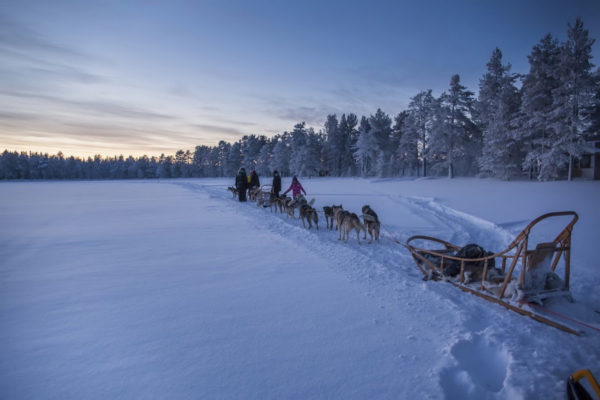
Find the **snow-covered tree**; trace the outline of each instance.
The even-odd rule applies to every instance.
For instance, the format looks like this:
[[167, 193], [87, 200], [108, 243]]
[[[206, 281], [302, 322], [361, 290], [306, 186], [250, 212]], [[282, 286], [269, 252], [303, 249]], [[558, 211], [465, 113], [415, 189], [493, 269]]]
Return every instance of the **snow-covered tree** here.
[[391, 127], [392, 121], [390, 117], [380, 109], [378, 109], [375, 114], [369, 117], [369, 124], [371, 128], [369, 134], [373, 139], [375, 143], [375, 160], [374, 171], [377, 176], [385, 176], [389, 173], [390, 167], [390, 161], [392, 152], [390, 146]]
[[[423, 176], [427, 176], [428, 172], [428, 164], [430, 141], [431, 134], [436, 122], [437, 112], [436, 113], [437, 101], [432, 94], [432, 90], [425, 90], [412, 97], [408, 108], [407, 131], [416, 138], [417, 158], [421, 164]], [[410, 142], [407, 139], [406, 143]]]
[[311, 176], [318, 176], [320, 171], [322, 167], [321, 160], [321, 156], [323, 144], [324, 144], [322, 140], [324, 138], [319, 134], [314, 132], [312, 128], [307, 129], [307, 135], [305, 148], [304, 163], [304, 168], [306, 175]]
[[590, 38], [587, 30], [583, 28], [583, 21], [579, 17], [573, 25], [569, 24], [568, 37], [567, 41], [561, 45], [560, 64], [557, 73], [558, 86], [552, 91], [553, 97], [553, 103], [551, 117], [552, 127], [556, 136], [553, 145], [557, 152], [568, 155], [568, 179], [572, 180], [572, 170], [573, 158], [581, 155], [583, 148], [584, 134], [590, 124], [589, 114], [585, 112], [593, 106], [595, 99], [595, 84], [592, 73], [591, 53], [594, 40]]
[[352, 113], [342, 115], [339, 126], [339, 132], [343, 139], [344, 146], [342, 150], [343, 157], [342, 162], [342, 175], [347, 176], [354, 176], [358, 171], [357, 165], [353, 154], [358, 138], [358, 129], [357, 131], [358, 120], [357, 116]]
[[289, 135], [287, 132], [282, 135], [278, 135], [272, 140], [276, 142], [273, 148], [270, 167], [272, 171], [277, 170], [281, 176], [286, 176], [290, 175], [290, 169], [289, 164], [291, 156], [291, 149]]
[[226, 157], [224, 161], [224, 175], [230, 177], [236, 175], [238, 171], [241, 166], [242, 161], [241, 146], [241, 142], [237, 141], [230, 146], [227, 152]]
[[391, 155], [390, 163], [391, 175], [404, 175], [404, 169], [401, 163], [398, 151], [403, 134], [405, 130], [405, 124], [408, 113], [405, 111], [401, 111], [394, 119], [394, 123], [391, 130], [389, 147]]
[[557, 165], [566, 161], [566, 157], [560, 155], [554, 147], [556, 139], [556, 133], [553, 127], [553, 94], [560, 84], [558, 75], [560, 59], [560, 49], [557, 41], [549, 33], [538, 44], [534, 46], [531, 53], [528, 57], [530, 66], [529, 73], [524, 77], [522, 89], [521, 124], [518, 133], [519, 139], [523, 143], [526, 154], [523, 166], [529, 173], [531, 178], [535, 172], [539, 180], [555, 179], [558, 175]]
[[273, 145], [271, 140], [266, 140], [261, 149], [259, 153], [256, 166], [256, 170], [259, 175], [264, 176], [271, 176], [271, 169], [270, 167], [272, 155]]
[[487, 72], [480, 80], [478, 100], [476, 106], [478, 123], [482, 131], [482, 154], [478, 159], [480, 171], [484, 174], [502, 179], [509, 179], [520, 174], [523, 160], [522, 144], [517, 138], [518, 136], [516, 132], [520, 106], [520, 93], [515, 84], [518, 75], [510, 74], [511, 64], [502, 65], [502, 52], [496, 47], [487, 65]]
[[266, 141], [266, 136], [247, 135], [242, 137], [241, 141], [242, 163], [245, 167], [248, 172], [256, 168], [256, 167], [261, 150]]
[[473, 153], [479, 148], [479, 143], [476, 143], [477, 137], [477, 129], [471, 118], [473, 107], [473, 92], [469, 91], [466, 87], [460, 84], [460, 78], [457, 73], [451, 77], [449, 91], [442, 93], [437, 111], [440, 112], [436, 126], [432, 133], [431, 142], [432, 148], [438, 157], [442, 159], [441, 163], [446, 165], [448, 169], [448, 177], [453, 178], [455, 174], [455, 163], [458, 158], [464, 159], [473, 157]]
[[305, 173], [306, 163], [305, 165], [307, 138], [307, 130], [304, 121], [295, 125], [291, 135], [291, 154], [289, 166], [292, 174], [301, 176]]
[[357, 140], [354, 154], [360, 166], [360, 176], [369, 176], [374, 174], [375, 169], [374, 169], [377, 152], [377, 141], [371, 133], [371, 127], [369, 122], [366, 117], [362, 116], [358, 131], [358, 138]]

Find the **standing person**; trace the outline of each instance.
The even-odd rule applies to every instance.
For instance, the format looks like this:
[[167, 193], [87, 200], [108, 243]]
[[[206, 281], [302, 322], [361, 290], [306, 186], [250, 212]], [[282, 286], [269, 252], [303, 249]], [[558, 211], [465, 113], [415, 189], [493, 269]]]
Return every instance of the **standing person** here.
[[272, 193], [278, 198], [281, 190], [281, 178], [277, 170], [276, 169], [273, 173], [272, 189]]
[[235, 185], [237, 190], [238, 190], [239, 201], [241, 202], [245, 202], [246, 200], [247, 178], [245, 170], [245, 168], [241, 167], [236, 177]]
[[306, 197], [306, 192], [298, 180], [296, 176], [293, 176], [292, 181], [290, 187], [282, 194], [286, 194], [291, 190], [292, 190], [292, 194], [295, 199], [302, 191]]
[[260, 185], [260, 183], [258, 175], [255, 170], [252, 170], [250, 177], [250, 181], [249, 190], [253, 189], [253, 188], [261, 186]]

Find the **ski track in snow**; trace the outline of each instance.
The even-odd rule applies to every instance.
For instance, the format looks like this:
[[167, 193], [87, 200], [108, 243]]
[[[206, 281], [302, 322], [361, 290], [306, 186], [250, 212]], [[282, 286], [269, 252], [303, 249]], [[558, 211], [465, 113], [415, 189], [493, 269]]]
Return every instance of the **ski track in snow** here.
[[[449, 399], [562, 398], [564, 382], [551, 377], [567, 377], [572, 372], [572, 367], [559, 362], [553, 365], [547, 365], [547, 357], [536, 357], [537, 351], [551, 351], [560, 360], [589, 358], [586, 348], [595, 348], [597, 336], [576, 337], [544, 325], [446, 285], [433, 282], [423, 282], [421, 273], [406, 250], [391, 239], [403, 242], [411, 235], [424, 233], [402, 231], [400, 227], [382, 225], [382, 237], [380, 243], [367, 244], [365, 239], [359, 246], [354, 235], [346, 243], [337, 240], [337, 231], [326, 230], [323, 215], [319, 214], [319, 230], [306, 230], [298, 218], [293, 219], [250, 202], [244, 204], [233, 201], [225, 186], [185, 182], [169, 182], [190, 190], [207, 193], [213, 198], [221, 199], [238, 213], [252, 219], [257, 228], [271, 231], [332, 261], [331, 266], [359, 285], [368, 297], [376, 297], [383, 307], [408, 307], [419, 316], [419, 321], [410, 321], [414, 335], [407, 338], [422, 340], [442, 346], [446, 356], [432, 365], [431, 373], [436, 375], [444, 397]], [[512, 232], [489, 221], [449, 208], [430, 198], [386, 196], [433, 224], [436, 230], [432, 234], [456, 244], [477, 243], [487, 249], [496, 250], [505, 248], [515, 236]], [[447, 321], [458, 314], [460, 321]], [[541, 329], [545, 330], [543, 335], [534, 334]], [[520, 221], [505, 228], [513, 228]], [[441, 333], [436, 327], [445, 329]]]

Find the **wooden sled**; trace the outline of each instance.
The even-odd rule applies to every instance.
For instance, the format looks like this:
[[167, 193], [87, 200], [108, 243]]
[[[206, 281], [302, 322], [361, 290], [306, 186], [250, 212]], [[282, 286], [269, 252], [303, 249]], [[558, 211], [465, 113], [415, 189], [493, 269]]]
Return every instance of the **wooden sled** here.
[[260, 187], [260, 188], [257, 192], [256, 198], [258, 206], [269, 207], [271, 206], [272, 194], [272, 186], [270, 185], [264, 185]]
[[[564, 211], [545, 214], [533, 220], [513, 241], [506, 249], [496, 253], [486, 253], [477, 258], [469, 258], [457, 256], [462, 248], [437, 238], [419, 235], [410, 237], [404, 246], [409, 250], [417, 266], [425, 274], [425, 279], [444, 280], [465, 291], [501, 305], [507, 308], [567, 332], [578, 335], [580, 332], [558, 322], [542, 311], [538, 312], [533, 310], [541, 310], [549, 299], [557, 297], [566, 297], [572, 301], [569, 290], [570, 269], [571, 233], [579, 215], [572, 211]], [[552, 242], [539, 243], [531, 249], [529, 239], [532, 228], [543, 220], [570, 215], [570, 220]], [[423, 247], [417, 247], [414, 243], [423, 243]], [[557, 273], [562, 268], [562, 279]], [[442, 245], [441, 249], [430, 249]]]

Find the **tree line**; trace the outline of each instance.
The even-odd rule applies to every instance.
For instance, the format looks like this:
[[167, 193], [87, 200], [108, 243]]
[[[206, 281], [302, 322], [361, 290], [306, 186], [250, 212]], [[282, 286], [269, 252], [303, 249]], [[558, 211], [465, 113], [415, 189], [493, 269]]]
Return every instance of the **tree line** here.
[[511, 64], [503, 62], [501, 49], [494, 50], [487, 65], [486, 73], [480, 78], [478, 97], [462, 85], [458, 74], [451, 76], [448, 88], [437, 98], [429, 88], [411, 98], [408, 107], [393, 117], [378, 109], [373, 115], [359, 117], [353, 113], [328, 115], [322, 129], [316, 131], [302, 122], [295, 125], [291, 131], [269, 137], [262, 135], [247, 135], [232, 143], [220, 141], [217, 146], [197, 146], [194, 152], [179, 150], [174, 156], [146, 157], [90, 157], [86, 159], [34, 153], [4, 151], [0, 156], [0, 179], [126, 179], [234, 176], [241, 166], [265, 176], [277, 170], [284, 176], [294, 175], [363, 176], [428, 176], [432, 175], [493, 177], [506, 180], [524, 176], [543, 181], [573, 176], [573, 162], [585, 152], [587, 142], [600, 139], [600, 69], [593, 70], [592, 47], [594, 42], [579, 17], [573, 25], [568, 25], [567, 39], [561, 43], [549, 33], [535, 45], [528, 57], [530, 68], [528, 73], [522, 75], [511, 72]]

